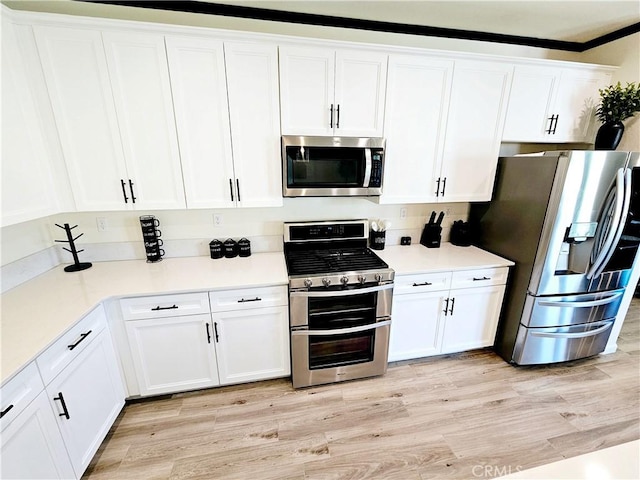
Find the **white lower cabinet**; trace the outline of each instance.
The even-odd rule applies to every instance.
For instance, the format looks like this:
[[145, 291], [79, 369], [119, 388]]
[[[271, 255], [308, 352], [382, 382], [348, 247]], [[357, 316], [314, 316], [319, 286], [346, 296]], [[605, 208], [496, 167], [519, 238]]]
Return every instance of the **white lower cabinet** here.
[[397, 361], [428, 356], [440, 353], [440, 344], [442, 329], [441, 312], [448, 292], [444, 292], [434, 292], [398, 295], [394, 295], [388, 361]]
[[2, 427], [0, 438], [0, 478], [7, 479], [66, 479], [75, 477], [73, 469], [52, 410], [48, 403], [47, 395], [35, 362], [33, 362], [2, 386], [0, 398], [0, 423]]
[[76, 478], [59, 430], [49, 405], [46, 392], [42, 391], [2, 432], [0, 453], [1, 459], [0, 478], [7, 479], [40, 479], [47, 480]]
[[66, 332], [32, 362], [2, 387], [1, 404], [1, 479], [68, 479], [81, 477], [124, 405], [124, 390], [116, 356], [102, 305], [101, 304]]
[[126, 322], [126, 329], [132, 351], [133, 360], [141, 396], [145, 396], [212, 387], [219, 384], [215, 353], [211, 345], [213, 330], [209, 313], [186, 316], [138, 320]]
[[287, 286], [277, 286], [170, 295], [121, 299], [120, 304], [139, 389], [142, 396], [163, 394], [287, 376], [290, 372]]
[[489, 269], [396, 276], [395, 282], [389, 352], [389, 361], [398, 361], [440, 354], [458, 352], [493, 345], [497, 325], [501, 309], [508, 272], [508, 268], [491, 268]]
[[57, 418], [57, 422], [77, 477], [81, 477], [124, 405], [124, 391], [110, 335], [107, 329], [103, 329], [78, 355], [46, 388], [49, 402]]
[[447, 316], [444, 326], [444, 333], [442, 339], [441, 353], [450, 353], [485, 347], [493, 345], [498, 321], [505, 289], [504, 285], [495, 286], [452, 290], [449, 292]]
[[276, 307], [258, 308], [219, 312], [214, 312], [212, 316], [214, 323], [216, 342], [216, 353], [221, 384], [224, 385], [286, 376], [290, 374], [288, 309], [285, 305]]

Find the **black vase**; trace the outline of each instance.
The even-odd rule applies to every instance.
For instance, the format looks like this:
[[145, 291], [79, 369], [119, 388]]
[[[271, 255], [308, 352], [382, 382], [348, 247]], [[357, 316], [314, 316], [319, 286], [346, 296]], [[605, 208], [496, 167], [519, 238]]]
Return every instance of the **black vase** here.
[[594, 146], [595, 150], [615, 150], [621, 141], [624, 130], [624, 126], [622, 122], [607, 122], [600, 127], [597, 133]]

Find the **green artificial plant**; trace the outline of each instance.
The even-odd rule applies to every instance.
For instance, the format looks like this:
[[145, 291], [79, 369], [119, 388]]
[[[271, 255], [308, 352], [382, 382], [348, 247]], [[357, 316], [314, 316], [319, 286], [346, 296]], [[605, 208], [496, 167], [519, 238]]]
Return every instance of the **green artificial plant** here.
[[633, 82], [629, 83], [623, 88], [619, 81], [618, 83], [599, 90], [601, 101], [596, 110], [596, 115], [602, 123], [614, 123], [621, 122], [633, 116], [640, 111], [640, 86]]

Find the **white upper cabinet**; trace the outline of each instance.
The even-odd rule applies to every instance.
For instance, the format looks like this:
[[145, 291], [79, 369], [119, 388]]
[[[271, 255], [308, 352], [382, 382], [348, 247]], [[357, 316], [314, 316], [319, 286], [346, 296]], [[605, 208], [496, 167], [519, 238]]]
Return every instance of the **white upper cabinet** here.
[[225, 66], [224, 61], [224, 49], [222, 41], [185, 37], [170, 37], [165, 39], [170, 70], [171, 84], [182, 165], [187, 208], [219, 208], [236, 206], [231, 195], [234, 176]]
[[598, 89], [607, 85], [610, 81], [611, 75], [609, 71], [588, 67], [561, 67], [540, 65], [536, 66], [519, 65], [515, 68], [503, 138], [504, 141], [526, 141], [547, 143], [576, 142], [593, 142], [595, 119], [595, 109], [599, 101]]
[[81, 211], [102, 210], [120, 210], [128, 207], [124, 203], [122, 183], [128, 179], [109, 79], [100, 32], [91, 30], [43, 26], [36, 25], [34, 31], [45, 77], [77, 209]]
[[235, 193], [232, 200], [240, 207], [270, 207], [282, 205], [282, 184], [280, 147], [278, 61], [278, 54], [276, 45], [264, 43], [224, 43], [225, 57], [235, 180]]
[[0, 225], [5, 226], [57, 213], [56, 187], [52, 170], [53, 164], [45, 137], [39, 107], [29, 87], [28, 72], [25, 63], [26, 59], [19, 49], [19, 42], [15, 34], [13, 25], [3, 19], [2, 26], [2, 95], [2, 167], [1, 171], [2, 189]]
[[446, 131], [441, 176], [435, 181], [434, 190], [439, 189], [438, 201], [450, 202], [487, 201], [491, 198], [499, 151], [504, 125], [513, 67], [507, 63], [483, 61], [460, 60], [455, 63]]
[[283, 135], [302, 135], [368, 137], [381, 137], [383, 130], [384, 107], [386, 84], [387, 54], [375, 52], [342, 50], [308, 47], [287, 47], [280, 47], [280, 62], [282, 129]]
[[168, 69], [163, 36], [139, 33], [120, 33], [104, 32], [103, 38], [109, 72], [127, 167], [131, 193], [139, 207], [158, 209], [172, 209], [185, 208], [185, 201]]
[[453, 67], [453, 61], [416, 56], [390, 55], [389, 63], [384, 129], [386, 142], [383, 192], [379, 203], [432, 203], [437, 201], [434, 180], [439, 177], [440, 173]]

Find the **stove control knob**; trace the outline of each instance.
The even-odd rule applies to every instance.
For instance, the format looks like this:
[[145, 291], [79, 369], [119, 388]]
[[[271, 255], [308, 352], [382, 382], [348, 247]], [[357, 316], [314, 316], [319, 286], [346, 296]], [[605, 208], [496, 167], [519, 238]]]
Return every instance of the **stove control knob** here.
[[327, 278], [323, 278], [322, 281], [323, 285], [326, 287], [327, 287], [331, 284], [331, 280]]
[[357, 278], [357, 279], [360, 284], [364, 284], [366, 281], [366, 276], [362, 275], [359, 275]]
[[308, 278], [304, 280], [304, 285], [306, 288], [310, 288], [311, 287], [313, 282], [312, 281], [312, 280]]
[[375, 275], [375, 279], [378, 283], [379, 282], [382, 280], [382, 275], [380, 273], [376, 273]]
[[340, 281], [341, 281], [342, 284], [346, 286], [348, 284], [349, 280], [350, 279], [346, 276], [343, 276]]

